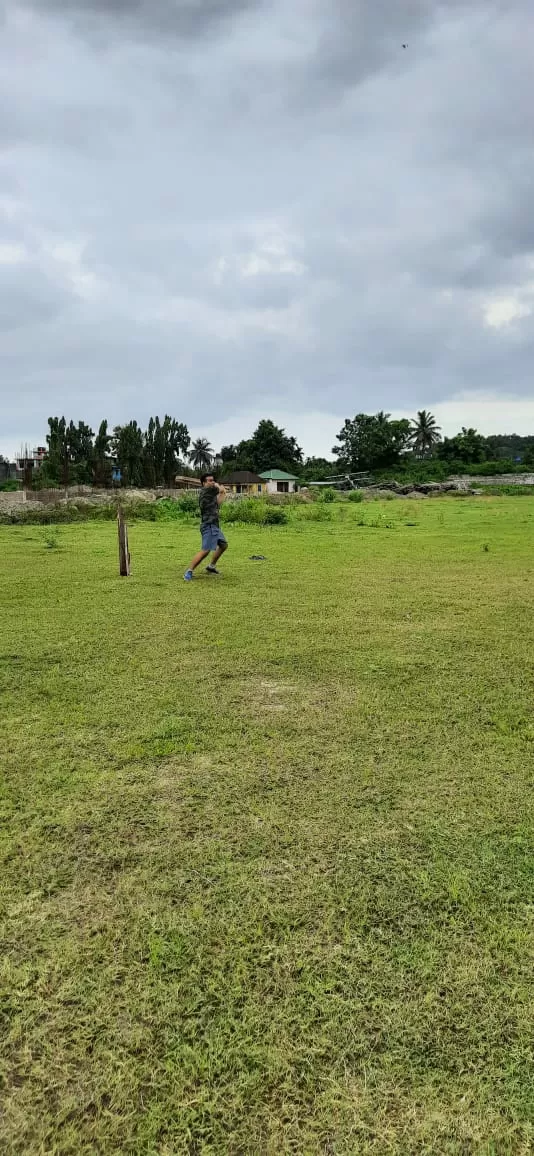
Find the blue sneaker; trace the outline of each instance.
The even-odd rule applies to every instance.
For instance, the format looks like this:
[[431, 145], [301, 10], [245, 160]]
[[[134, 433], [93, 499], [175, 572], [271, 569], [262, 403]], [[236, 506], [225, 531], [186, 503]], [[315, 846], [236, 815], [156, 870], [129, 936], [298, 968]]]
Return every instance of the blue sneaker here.
[[191, 570], [187, 570], [184, 575], [184, 581], [189, 582], [193, 581], [193, 571]]

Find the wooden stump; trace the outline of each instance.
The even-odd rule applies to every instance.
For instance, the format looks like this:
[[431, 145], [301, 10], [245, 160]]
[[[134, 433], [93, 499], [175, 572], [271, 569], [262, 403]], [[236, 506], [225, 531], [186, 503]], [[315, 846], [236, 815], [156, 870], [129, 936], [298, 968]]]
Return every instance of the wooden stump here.
[[119, 551], [119, 567], [121, 576], [130, 576], [130, 555], [128, 545], [128, 538], [127, 527], [123, 517], [122, 510], [119, 505], [117, 514]]

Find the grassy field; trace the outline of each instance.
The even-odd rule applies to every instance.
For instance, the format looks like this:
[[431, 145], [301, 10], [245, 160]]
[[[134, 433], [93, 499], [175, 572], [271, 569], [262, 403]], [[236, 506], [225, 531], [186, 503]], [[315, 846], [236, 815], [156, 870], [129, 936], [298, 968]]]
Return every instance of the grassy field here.
[[0, 528], [2, 804], [2, 993], [0, 1151], [11, 1154], [285, 1154], [525, 1154], [534, 1151], [534, 722], [534, 503], [509, 497], [335, 506], [330, 521], [272, 528], [230, 527], [224, 578], [182, 583], [181, 573], [198, 540], [191, 525], [141, 523], [130, 528], [133, 577], [119, 579], [114, 524]]

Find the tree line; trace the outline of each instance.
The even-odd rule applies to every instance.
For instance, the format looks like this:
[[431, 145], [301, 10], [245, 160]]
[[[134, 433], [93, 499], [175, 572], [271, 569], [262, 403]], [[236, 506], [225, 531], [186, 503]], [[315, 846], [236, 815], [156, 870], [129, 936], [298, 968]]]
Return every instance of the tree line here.
[[236, 445], [224, 447], [217, 455], [207, 439], [202, 437], [192, 441], [187, 426], [167, 414], [162, 421], [158, 416], [151, 417], [145, 430], [134, 420], [110, 430], [106, 419], [101, 422], [97, 434], [84, 422], [67, 421], [64, 416], [48, 418], [47, 453], [39, 472], [39, 485], [78, 484], [110, 485], [114, 470], [119, 470], [122, 483], [129, 486], [171, 486], [177, 475], [192, 475], [210, 468], [225, 473], [238, 469], [260, 472], [270, 468], [302, 471], [304, 462], [303, 453], [296, 441], [268, 419], [262, 420], [251, 438]]
[[332, 449], [341, 467], [355, 471], [379, 471], [402, 467], [413, 470], [415, 464], [430, 466], [438, 472], [440, 465], [453, 472], [494, 462], [502, 470], [514, 468], [518, 463], [534, 467], [534, 436], [524, 437], [517, 435], [485, 437], [472, 428], [464, 428], [452, 437], [443, 437], [434, 417], [429, 411], [421, 410], [415, 419], [392, 420], [390, 415], [382, 411], [375, 415], [359, 414], [352, 419], [347, 419], [337, 438], [339, 444]]
[[97, 434], [84, 422], [67, 422], [64, 416], [48, 418], [47, 454], [40, 471], [40, 484], [83, 484], [110, 485], [114, 469], [119, 469], [123, 483], [132, 486], [171, 486], [178, 471], [192, 473], [192, 466], [200, 469], [210, 465], [211, 455], [205, 451], [208, 444], [205, 438], [192, 442], [186, 425], [167, 415], [161, 421], [159, 416], [151, 417], [145, 430], [134, 420], [109, 431], [107, 419], [100, 422]]
[[473, 429], [462, 428], [454, 437], [443, 437], [433, 414], [422, 409], [415, 419], [394, 419], [383, 411], [373, 415], [360, 413], [345, 421], [332, 450], [334, 461], [323, 458], [306, 458], [296, 439], [269, 419], [263, 419], [249, 439], [224, 447], [217, 455], [206, 438], [191, 440], [187, 425], [168, 415], [151, 417], [145, 430], [134, 420], [109, 430], [107, 419], [101, 422], [96, 433], [83, 420], [76, 423], [59, 416], [48, 418], [47, 454], [39, 472], [39, 485], [95, 484], [110, 485], [114, 468], [120, 471], [122, 483], [131, 486], [171, 486], [177, 475], [188, 475], [211, 468], [223, 476], [240, 469], [258, 473], [274, 468], [293, 473], [303, 481], [325, 480], [345, 472], [386, 473], [390, 471], [435, 474], [467, 471], [470, 467], [495, 466], [502, 470], [534, 466], [534, 436], [508, 435], [485, 437]]

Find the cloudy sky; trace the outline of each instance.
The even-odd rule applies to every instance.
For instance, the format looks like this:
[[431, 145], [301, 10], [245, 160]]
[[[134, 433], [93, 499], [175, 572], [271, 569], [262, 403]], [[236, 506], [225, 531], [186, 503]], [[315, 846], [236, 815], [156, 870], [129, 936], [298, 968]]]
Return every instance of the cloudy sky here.
[[423, 407], [434, 410], [447, 433], [469, 422], [485, 432], [534, 432], [534, 205], [533, 100], [534, 5], [527, 0], [153, 0], [0, 0], [0, 452], [13, 453], [22, 442], [42, 443], [49, 414], [114, 423], [169, 412], [218, 445], [249, 434], [260, 416], [273, 416], [312, 453], [328, 452], [344, 418], [360, 410], [410, 414]]

